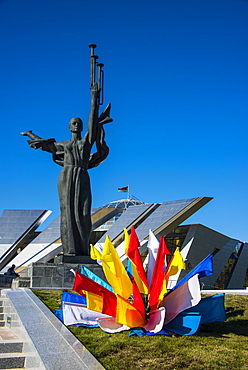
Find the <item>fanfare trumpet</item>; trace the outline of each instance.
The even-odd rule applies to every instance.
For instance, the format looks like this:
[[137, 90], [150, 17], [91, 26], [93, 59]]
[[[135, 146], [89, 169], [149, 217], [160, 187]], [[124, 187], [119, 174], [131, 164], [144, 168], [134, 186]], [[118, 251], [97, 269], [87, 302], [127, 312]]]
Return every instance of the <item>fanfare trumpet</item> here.
[[[101, 68], [105, 65], [101, 63], [97, 63], [98, 56], [96, 54], [95, 56], [95, 51], [96, 45], [94, 44], [90, 44], [89, 46], [91, 50], [90, 53], [90, 86], [92, 89], [93, 84], [97, 83], [98, 84], [99, 94], [99, 100], [98, 104], [101, 105], [103, 104], [103, 92], [104, 76], [104, 72]], [[97, 77], [96, 74], [96, 68], [97, 70]]]

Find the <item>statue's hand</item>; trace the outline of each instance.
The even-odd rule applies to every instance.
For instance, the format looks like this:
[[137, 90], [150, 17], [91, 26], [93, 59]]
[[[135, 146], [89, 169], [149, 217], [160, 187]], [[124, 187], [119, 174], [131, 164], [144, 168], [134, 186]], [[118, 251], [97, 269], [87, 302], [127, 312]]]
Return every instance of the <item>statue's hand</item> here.
[[28, 140], [28, 143], [31, 148], [36, 149], [42, 148], [42, 147], [41, 143], [37, 142], [32, 142], [32, 140]]
[[32, 130], [30, 130], [26, 132], [21, 132], [20, 135], [25, 136], [29, 136], [30, 133], [32, 133]]
[[91, 88], [92, 92], [99, 92], [100, 91], [98, 85], [98, 83], [94, 83], [92, 87]]

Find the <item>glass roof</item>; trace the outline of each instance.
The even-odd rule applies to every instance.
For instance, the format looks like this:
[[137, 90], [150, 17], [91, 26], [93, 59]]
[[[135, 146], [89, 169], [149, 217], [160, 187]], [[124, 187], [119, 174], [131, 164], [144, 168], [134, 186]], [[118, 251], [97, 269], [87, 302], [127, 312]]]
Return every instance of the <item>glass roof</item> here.
[[118, 208], [125, 209], [131, 206], [142, 205], [147, 203], [134, 199], [123, 199], [121, 200], [113, 201], [106, 204], [100, 207], [99, 208], [99, 209], [106, 208]]

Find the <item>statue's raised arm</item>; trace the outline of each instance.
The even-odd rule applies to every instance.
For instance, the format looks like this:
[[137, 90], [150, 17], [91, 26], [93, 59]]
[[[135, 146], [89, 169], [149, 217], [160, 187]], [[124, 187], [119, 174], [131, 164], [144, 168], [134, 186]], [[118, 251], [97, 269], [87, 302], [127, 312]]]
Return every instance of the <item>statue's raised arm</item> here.
[[97, 83], [96, 83], [92, 86], [91, 93], [91, 102], [89, 118], [88, 123], [88, 140], [90, 144], [91, 148], [96, 140], [97, 130], [98, 121], [99, 109], [99, 103], [98, 105], [99, 97], [99, 92], [100, 94], [99, 88]]

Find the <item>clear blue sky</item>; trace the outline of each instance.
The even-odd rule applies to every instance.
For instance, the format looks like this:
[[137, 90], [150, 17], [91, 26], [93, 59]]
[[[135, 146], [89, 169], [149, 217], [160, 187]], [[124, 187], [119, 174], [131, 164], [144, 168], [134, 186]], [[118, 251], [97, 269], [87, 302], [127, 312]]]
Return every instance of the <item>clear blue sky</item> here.
[[58, 141], [71, 139], [68, 123], [71, 117], [79, 116], [87, 123], [89, 108], [89, 43], [98, 44], [96, 51], [105, 66], [105, 104], [111, 102], [113, 123], [106, 125], [106, 139], [110, 149], [109, 158], [97, 168], [90, 170], [93, 196], [93, 208], [121, 198], [124, 194], [116, 192], [118, 187], [130, 185], [131, 193], [141, 200], [147, 202], [160, 202], [202, 196], [215, 197], [212, 201], [190, 218], [187, 222], [203, 224], [233, 238], [248, 242], [247, 211], [248, 207], [247, 194], [248, 174], [247, 170], [248, 66], [248, 1], [242, 0], [104, 0], [0, 0], [1, 130], [0, 155], [1, 159], [0, 210], [9, 209], [52, 209], [51, 221], [60, 214], [56, 183], [61, 168], [52, 161], [50, 154], [29, 148], [24, 137], [18, 133], [31, 129], [42, 138], [54, 137]]

